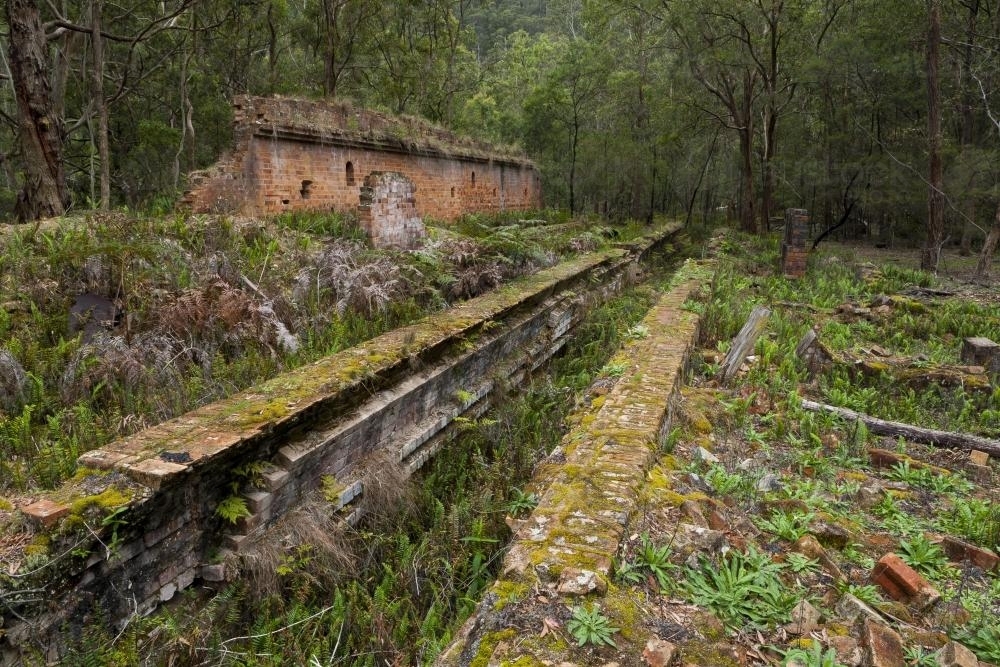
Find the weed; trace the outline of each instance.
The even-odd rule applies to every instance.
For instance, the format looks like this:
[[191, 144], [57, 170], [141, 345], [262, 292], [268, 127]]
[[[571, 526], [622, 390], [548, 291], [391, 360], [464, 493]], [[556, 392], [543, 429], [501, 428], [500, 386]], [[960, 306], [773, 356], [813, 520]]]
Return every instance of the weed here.
[[718, 566], [714, 566], [705, 558], [698, 569], [687, 568], [684, 574], [682, 586], [690, 601], [713, 611], [728, 628], [736, 629], [749, 623], [758, 627], [765, 627], [786, 621], [791, 610], [798, 600], [795, 591], [788, 588], [780, 579], [781, 565], [773, 562], [767, 554], [762, 554], [751, 547], [747, 553], [731, 552], [720, 559]]
[[963, 626], [954, 632], [953, 638], [965, 645], [975, 653], [980, 660], [996, 663], [1000, 661], [1000, 625], [994, 621], [980, 624], [976, 627]]
[[656, 546], [645, 532], [640, 538], [640, 547], [636, 553], [635, 564], [638, 568], [646, 570], [654, 576], [661, 590], [671, 590], [673, 586], [673, 577], [675, 566], [670, 562], [671, 550], [669, 545]]
[[517, 488], [511, 489], [509, 499], [506, 506], [506, 511], [514, 517], [518, 517], [530, 513], [537, 505], [539, 500], [536, 494], [532, 493], [527, 493], [522, 490]]
[[954, 505], [952, 509], [939, 514], [937, 518], [937, 524], [944, 531], [966, 539], [986, 548], [995, 548], [1000, 542], [1000, 505], [987, 501], [973, 498], [967, 499], [958, 497], [954, 499]]
[[786, 561], [791, 571], [797, 574], [812, 574], [820, 571], [821, 567], [819, 562], [804, 555], [797, 552], [792, 552], [787, 555]]
[[932, 651], [926, 651], [922, 646], [910, 646], [905, 648], [904, 657], [906, 664], [910, 667], [935, 667], [939, 664], [936, 657], [936, 652]]
[[797, 540], [808, 532], [809, 526], [814, 517], [813, 513], [801, 514], [777, 512], [768, 518], [758, 517], [753, 520], [758, 527], [792, 543]]
[[901, 557], [905, 562], [920, 573], [933, 579], [939, 578], [949, 562], [946, 555], [939, 545], [931, 542], [922, 534], [918, 533], [908, 540], [900, 541]]
[[876, 605], [884, 602], [879, 588], [871, 584], [860, 585], [849, 583], [845, 584], [838, 584], [838, 589], [843, 593], [852, 595], [863, 602], [870, 605]]
[[792, 648], [782, 652], [782, 666], [797, 667], [846, 667], [837, 660], [837, 652], [831, 647], [824, 651], [821, 644], [814, 640], [810, 649], [799, 648]]
[[610, 625], [610, 620], [600, 612], [600, 608], [596, 604], [587, 609], [581, 606], [573, 607], [572, 616], [567, 623], [567, 629], [581, 647], [588, 644], [592, 644], [596, 646], [605, 645], [617, 648], [612, 636], [620, 630]]
[[245, 498], [239, 495], [230, 495], [220, 502], [215, 511], [215, 515], [227, 522], [231, 524], [235, 524], [242, 518], [250, 517], [251, 513], [247, 505]]

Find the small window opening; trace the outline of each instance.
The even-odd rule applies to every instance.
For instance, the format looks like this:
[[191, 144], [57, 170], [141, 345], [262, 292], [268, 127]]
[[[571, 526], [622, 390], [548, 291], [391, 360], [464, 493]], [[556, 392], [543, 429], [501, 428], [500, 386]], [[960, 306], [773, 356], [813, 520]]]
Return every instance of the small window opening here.
[[311, 187], [313, 182], [310, 180], [303, 180], [301, 184], [300, 195], [302, 199], [309, 199], [311, 194]]
[[497, 195], [497, 190], [495, 187], [492, 192], [492, 195], [495, 196]]
[[345, 175], [346, 185], [351, 186], [355, 186], [355, 181], [354, 166], [352, 162], [348, 161], [345, 167]]
[[451, 187], [451, 197], [455, 198], [455, 187]]
[[471, 182], [474, 187], [476, 180], [476, 175], [474, 171], [472, 171], [471, 174]]
[[288, 199], [282, 199], [281, 201], [282, 205], [288, 205], [290, 202], [290, 200]]

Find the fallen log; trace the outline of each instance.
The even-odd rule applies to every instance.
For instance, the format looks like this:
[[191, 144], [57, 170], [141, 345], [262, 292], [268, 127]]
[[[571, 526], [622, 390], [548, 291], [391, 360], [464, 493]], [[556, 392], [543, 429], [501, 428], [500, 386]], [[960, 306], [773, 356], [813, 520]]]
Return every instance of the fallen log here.
[[743, 363], [748, 354], [752, 351], [758, 338], [763, 331], [771, 310], [764, 306], [757, 306], [751, 313], [738, 335], [734, 338], [730, 349], [720, 367], [719, 376], [721, 385], [727, 384], [735, 375]]
[[861, 421], [872, 433], [894, 437], [902, 437], [908, 440], [943, 447], [965, 450], [980, 450], [988, 453], [993, 457], [1000, 457], [1000, 441], [970, 434], [929, 429], [899, 422], [883, 420], [848, 409], [803, 399], [801, 404], [804, 409], [815, 412], [828, 412], [836, 415], [847, 421]]

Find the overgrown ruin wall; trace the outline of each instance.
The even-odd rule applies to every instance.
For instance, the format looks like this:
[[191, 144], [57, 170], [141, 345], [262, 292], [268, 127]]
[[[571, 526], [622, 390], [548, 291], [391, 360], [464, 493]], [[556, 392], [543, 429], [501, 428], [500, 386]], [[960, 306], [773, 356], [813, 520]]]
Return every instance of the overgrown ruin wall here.
[[[126, 623], [135, 614], [147, 613], [196, 581], [221, 581], [230, 576], [228, 555], [245, 550], [271, 524], [328, 480], [335, 480], [338, 497], [333, 507], [350, 518], [354, 500], [364, 492], [361, 473], [368, 461], [397, 461], [405, 473], [412, 473], [451, 440], [455, 418], [481, 414], [498, 393], [497, 383], [515, 385], [561, 348], [591, 305], [600, 303], [622, 287], [637, 270], [637, 262], [669, 234], [664, 232], [626, 248], [584, 256], [304, 367], [82, 456], [80, 475], [42, 500], [19, 509], [39, 527], [39, 535], [52, 534], [52, 555], [62, 557], [21, 584], [46, 591], [45, 600], [17, 606], [23, 621], [9, 622], [0, 638], [0, 662], [17, 665], [26, 650], [47, 652], [54, 661], [69, 635], [94, 622]], [[246, 463], [258, 463], [261, 488], [241, 491], [251, 515], [231, 526], [218, 516], [219, 507], [231, 494], [231, 484], [245, 478]], [[81, 526], [70, 529], [74, 516], [100, 535], [99, 543]], [[115, 511], [114, 493], [132, 498]], [[91, 515], [92, 502], [111, 505]]]
[[236, 212], [248, 214], [270, 214], [298, 210], [353, 210], [358, 207], [362, 184], [371, 172], [400, 172], [416, 185], [416, 205], [420, 215], [450, 220], [468, 212], [539, 209], [542, 205], [540, 180], [535, 165], [521, 156], [499, 152], [493, 147], [454, 135], [418, 119], [393, 117], [368, 110], [356, 109], [344, 103], [244, 96], [234, 100], [234, 151], [210, 169], [189, 175], [190, 188], [181, 203], [195, 212]]

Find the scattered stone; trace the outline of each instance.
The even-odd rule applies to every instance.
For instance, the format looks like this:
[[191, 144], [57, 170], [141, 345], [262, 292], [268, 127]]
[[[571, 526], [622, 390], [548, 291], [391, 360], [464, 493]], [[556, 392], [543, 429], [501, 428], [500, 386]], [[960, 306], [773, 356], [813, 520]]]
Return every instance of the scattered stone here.
[[602, 594], [606, 593], [607, 585], [603, 578], [593, 571], [573, 568], [565, 568], [561, 574], [556, 592], [564, 595], [583, 596], [595, 592]]
[[871, 576], [871, 580], [882, 588], [893, 599], [916, 607], [920, 609], [925, 609], [933, 605], [940, 599], [941, 595], [929, 582], [894, 553], [888, 553], [880, 559], [873, 570]]
[[725, 532], [730, 529], [729, 523], [724, 513], [717, 509], [713, 508], [710, 512], [708, 518], [708, 527], [713, 530]]
[[859, 667], [863, 659], [863, 654], [857, 639], [845, 636], [832, 636], [828, 640], [829, 647], [833, 648], [837, 655], [837, 661], [847, 667]]
[[959, 563], [969, 562], [987, 572], [995, 570], [1000, 562], [1000, 557], [991, 551], [966, 542], [946, 534], [941, 541], [941, 547], [951, 561]]
[[683, 523], [677, 525], [676, 532], [673, 537], [673, 550], [685, 558], [689, 556], [697, 556], [702, 554], [709, 555], [720, 551], [726, 543], [726, 536], [719, 531]]
[[772, 473], [767, 473], [757, 482], [757, 490], [764, 493], [780, 491], [784, 486], [779, 475]]
[[963, 645], [954, 641], [950, 641], [941, 649], [937, 652], [936, 656], [937, 664], [943, 667], [976, 667], [980, 664], [975, 654], [969, 649]]
[[810, 531], [823, 546], [839, 550], [844, 549], [851, 540], [851, 533], [846, 529], [839, 525], [825, 521], [817, 520], [810, 525]]
[[865, 664], [869, 667], [905, 667], [904, 651], [900, 635], [887, 626], [869, 619], [865, 619], [862, 624], [861, 643], [865, 651]]
[[673, 662], [677, 654], [678, 649], [673, 643], [656, 638], [653, 638], [648, 641], [642, 654], [644, 662], [651, 667], [667, 667]]
[[855, 497], [859, 506], [863, 509], [870, 509], [882, 502], [887, 494], [885, 490], [880, 484], [875, 483], [860, 487]]
[[834, 609], [839, 618], [843, 619], [849, 623], [853, 623], [859, 619], [868, 619], [877, 622], [881, 622], [882, 618], [878, 612], [855, 596], [849, 593], [843, 595]]
[[688, 519], [690, 524], [705, 528], [710, 527], [706, 519], [699, 503], [693, 500], [685, 500], [680, 507], [681, 513]]
[[826, 572], [837, 580], [841, 580], [845, 578], [842, 572], [815, 537], [811, 535], [804, 535], [793, 545], [793, 550], [815, 560], [819, 561]]
[[720, 463], [720, 459], [705, 447], [699, 446], [693, 452], [693, 458], [697, 461], [708, 465], [712, 465]]
[[19, 509], [33, 522], [37, 525], [47, 528], [51, 527], [63, 517], [67, 515], [71, 510], [68, 506], [57, 503], [47, 499], [43, 499]]
[[979, 450], [971, 450], [969, 456], [971, 463], [978, 466], [987, 466], [990, 459], [989, 453]]
[[804, 635], [810, 633], [819, 628], [819, 622], [822, 615], [819, 610], [806, 600], [801, 600], [793, 609], [791, 613], [791, 622], [784, 626], [785, 630], [791, 634], [800, 635]]
[[694, 473], [689, 473], [686, 478], [687, 483], [695, 490], [706, 494], [710, 494], [714, 493], [714, 490], [701, 476]]

